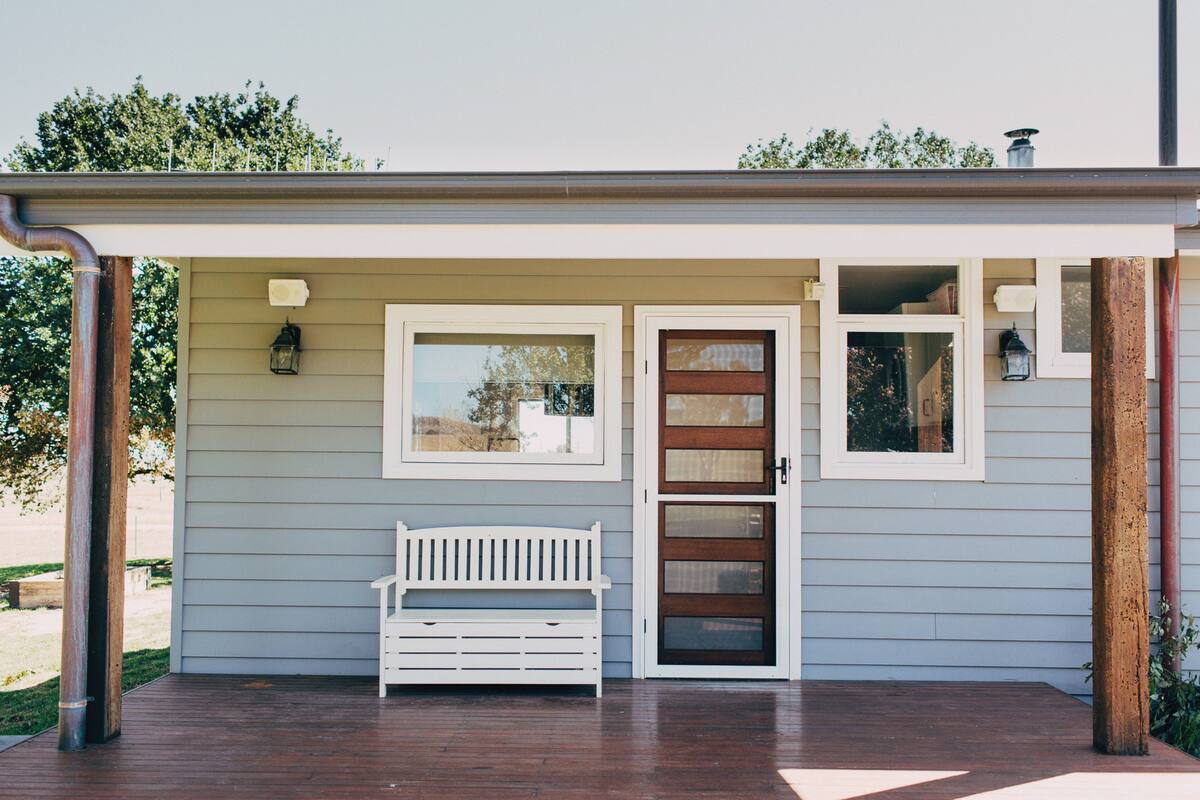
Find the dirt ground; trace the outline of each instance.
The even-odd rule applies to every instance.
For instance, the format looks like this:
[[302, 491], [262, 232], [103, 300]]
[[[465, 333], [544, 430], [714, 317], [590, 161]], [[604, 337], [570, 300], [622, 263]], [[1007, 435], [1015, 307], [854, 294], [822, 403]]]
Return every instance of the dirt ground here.
[[[0, 502], [0, 566], [61, 562], [63, 558], [64, 538], [64, 514], [61, 507], [47, 514], [22, 515], [18, 507]], [[173, 484], [165, 481], [139, 481], [130, 484], [127, 525], [127, 559], [167, 557], [172, 555]]]

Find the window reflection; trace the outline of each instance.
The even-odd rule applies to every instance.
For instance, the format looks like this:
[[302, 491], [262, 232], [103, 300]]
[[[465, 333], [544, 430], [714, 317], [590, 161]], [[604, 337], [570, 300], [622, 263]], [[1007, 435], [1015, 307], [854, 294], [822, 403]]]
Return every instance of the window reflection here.
[[594, 453], [597, 447], [595, 421], [595, 341], [593, 335], [546, 335], [450, 333], [418, 333], [414, 336], [412, 392], [412, 448], [423, 452]]
[[953, 333], [871, 332], [852, 331], [847, 334], [847, 450], [853, 452], [953, 452], [953, 368]]
[[664, 507], [664, 535], [669, 538], [764, 538], [764, 505], [718, 504], [682, 504], [670, 503]]
[[665, 400], [665, 423], [669, 426], [726, 427], [762, 427], [764, 422], [764, 396], [739, 394], [667, 394]]
[[1091, 335], [1091, 266], [1063, 266], [1061, 277], [1061, 317], [1062, 321], [1061, 348], [1064, 353], [1090, 353]]
[[669, 371], [741, 371], [762, 372], [764, 368], [764, 344], [761, 340], [680, 338], [667, 340], [664, 366]]

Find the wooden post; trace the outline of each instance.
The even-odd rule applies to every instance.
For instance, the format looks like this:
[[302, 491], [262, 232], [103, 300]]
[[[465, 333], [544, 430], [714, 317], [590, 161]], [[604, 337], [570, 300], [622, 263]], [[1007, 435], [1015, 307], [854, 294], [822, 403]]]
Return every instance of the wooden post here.
[[1107, 754], [1138, 755], [1148, 754], [1149, 726], [1148, 672], [1147, 491], [1147, 426], [1145, 314], [1145, 263], [1141, 257], [1092, 259], [1091, 341], [1092, 377], [1092, 602], [1094, 685], [1094, 745]]
[[86, 719], [86, 738], [91, 744], [107, 741], [120, 733], [125, 575], [126, 511], [128, 472], [132, 290], [132, 258], [122, 257], [102, 257], [100, 282], [92, 512], [87, 686], [90, 699]]

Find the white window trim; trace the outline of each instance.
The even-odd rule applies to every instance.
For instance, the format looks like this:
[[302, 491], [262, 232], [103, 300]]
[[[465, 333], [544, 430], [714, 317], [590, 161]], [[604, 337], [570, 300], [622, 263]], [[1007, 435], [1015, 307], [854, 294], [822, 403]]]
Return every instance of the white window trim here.
[[[386, 305], [382, 477], [397, 479], [530, 480], [559, 481], [621, 481], [622, 375], [621, 350], [622, 310], [621, 306], [538, 306], [390, 304]], [[471, 453], [414, 453], [406, 446], [411, 440], [411, 382], [405, 368], [411, 363], [414, 333], [427, 331], [485, 333], [594, 333], [596, 337], [595, 409], [599, 454], [504, 454], [503, 460], [496, 460], [497, 454]]]
[[[820, 306], [821, 479], [939, 480], [982, 480], [984, 476], [984, 422], [982, 258], [876, 259], [820, 259], [820, 281], [826, 286]], [[954, 333], [956, 375], [961, 376], [955, 394], [955, 453], [849, 453], [846, 449], [846, 404], [844, 344], [847, 330], [948, 331]], [[843, 315], [838, 313], [838, 272], [841, 265], [948, 265], [960, 267], [959, 315]]]
[[[1034, 352], [1037, 378], [1091, 378], [1091, 353], [1063, 353], [1062, 346], [1061, 268], [1065, 266], [1091, 266], [1090, 258], [1037, 258], [1036, 263], [1036, 276], [1037, 298], [1035, 308], [1036, 336]], [[1154, 259], [1146, 257], [1146, 378], [1156, 378], [1154, 294]]]

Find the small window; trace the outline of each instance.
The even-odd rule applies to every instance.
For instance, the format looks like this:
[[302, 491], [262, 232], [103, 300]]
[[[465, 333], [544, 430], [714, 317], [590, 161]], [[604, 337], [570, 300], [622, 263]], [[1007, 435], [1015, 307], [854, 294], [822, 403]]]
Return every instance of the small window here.
[[[1038, 378], [1091, 378], [1091, 268], [1089, 259], [1036, 259], [1037, 302], [1035, 308], [1037, 330], [1034, 351]], [[1153, 259], [1146, 258], [1146, 289], [1147, 378], [1155, 377], [1154, 342]]]
[[387, 306], [383, 475], [392, 478], [534, 479], [551, 480], [620, 480], [620, 307]]
[[821, 280], [827, 287], [821, 311], [822, 478], [947, 479], [979, 479], [983, 478], [981, 288], [982, 263], [976, 259], [941, 261], [852, 262], [826, 259], [821, 261]]
[[910, 265], [869, 265], [845, 264], [839, 270], [839, 314], [958, 315], [958, 266], [930, 264]]

